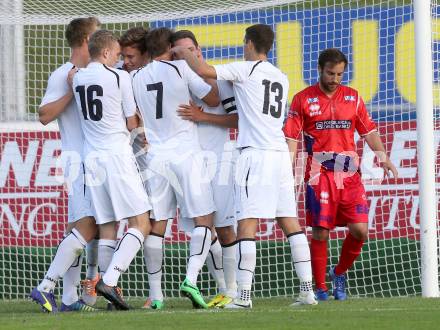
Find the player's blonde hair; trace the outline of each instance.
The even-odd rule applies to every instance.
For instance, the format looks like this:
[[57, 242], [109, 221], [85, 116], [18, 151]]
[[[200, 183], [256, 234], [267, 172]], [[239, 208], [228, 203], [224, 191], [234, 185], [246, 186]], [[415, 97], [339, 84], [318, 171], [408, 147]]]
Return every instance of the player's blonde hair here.
[[83, 43], [86, 38], [97, 28], [101, 25], [99, 19], [95, 17], [88, 17], [86, 18], [77, 18], [72, 20], [67, 26], [65, 31], [65, 35], [67, 42], [70, 47], [80, 47]]
[[116, 41], [117, 44], [118, 40], [115, 36], [114, 36], [112, 32], [107, 30], [99, 30], [92, 34], [89, 41], [88, 48], [90, 56], [93, 59], [99, 57], [104, 49], [109, 48], [111, 48]]

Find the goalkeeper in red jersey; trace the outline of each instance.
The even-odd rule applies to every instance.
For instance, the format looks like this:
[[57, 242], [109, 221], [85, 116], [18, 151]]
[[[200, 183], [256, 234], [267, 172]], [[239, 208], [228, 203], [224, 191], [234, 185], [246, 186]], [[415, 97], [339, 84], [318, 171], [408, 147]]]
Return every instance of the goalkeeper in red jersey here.
[[348, 62], [346, 56], [337, 49], [326, 49], [320, 54], [318, 62], [319, 82], [301, 91], [294, 96], [285, 126], [284, 132], [294, 159], [301, 134], [303, 132], [306, 151], [308, 155], [305, 174], [306, 190], [306, 215], [307, 225], [312, 227], [311, 252], [312, 267], [316, 288], [316, 296], [318, 300], [328, 300], [328, 290], [326, 285], [327, 245], [330, 230], [337, 226], [348, 226], [348, 233], [344, 241], [338, 264], [330, 269], [329, 276], [332, 281], [334, 299], [343, 301], [347, 298], [345, 290], [346, 278], [345, 274], [359, 255], [363, 245], [368, 236], [368, 205], [359, 170], [359, 157], [356, 151], [354, 137], [355, 130], [364, 138], [370, 148], [375, 152], [384, 171], [384, 176], [392, 175], [396, 179], [398, 172], [387, 156], [374, 122], [370, 118], [360, 94], [354, 89], [340, 84]]

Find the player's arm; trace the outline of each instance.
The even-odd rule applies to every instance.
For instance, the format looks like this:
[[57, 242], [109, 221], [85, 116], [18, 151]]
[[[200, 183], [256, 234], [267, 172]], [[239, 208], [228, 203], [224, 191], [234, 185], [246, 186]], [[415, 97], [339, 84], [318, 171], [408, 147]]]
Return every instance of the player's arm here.
[[[66, 94], [54, 101], [45, 104], [39, 107], [38, 113], [39, 117], [39, 121], [44, 125], [48, 124], [57, 118], [66, 108], [71, 101], [73, 97], [72, 82], [73, 77], [77, 70], [75, 67], [69, 71], [67, 81], [70, 87], [67, 91]], [[57, 79], [51, 77], [48, 84], [48, 89], [47, 93], [50, 93], [51, 88], [58, 88], [60, 87], [55, 85], [59, 84], [51, 79]]]
[[301, 133], [303, 129], [303, 120], [301, 103], [299, 95], [295, 95], [292, 101], [285, 124], [283, 130], [285, 136], [289, 151], [292, 163], [294, 164], [296, 159], [297, 153], [298, 143], [300, 140]]
[[205, 62], [198, 59], [188, 48], [181, 46], [177, 46], [170, 49], [176, 59], [183, 59], [187, 62], [191, 69], [204, 79], [217, 79], [217, 74], [215, 68]]
[[214, 79], [209, 79], [205, 81], [207, 84], [211, 86], [211, 90], [203, 97], [201, 98], [208, 106], [215, 107], [219, 105], [220, 101], [218, 88], [216, 83]]
[[120, 76], [121, 82], [120, 80], [120, 85], [122, 101], [122, 107], [124, 114], [126, 118], [126, 125], [128, 130], [131, 131], [139, 126], [139, 117], [137, 113], [137, 109], [133, 93], [132, 82], [129, 74], [125, 71], [117, 72]]
[[384, 176], [390, 176], [390, 170], [394, 178], [397, 178], [398, 174], [397, 170], [390, 160], [386, 153], [384, 146], [379, 135], [375, 124], [369, 115], [365, 105], [361, 97], [358, 95], [357, 112], [356, 125], [356, 129], [361, 136], [365, 139], [368, 145], [378, 158], [381, 165], [384, 170]]
[[238, 128], [238, 116], [236, 113], [230, 114], [213, 114], [204, 112], [202, 107], [197, 106], [194, 102], [190, 101], [190, 104], [186, 105], [186, 104], [179, 105], [178, 112], [179, 116], [186, 120], [190, 120], [197, 123], [207, 123], [218, 126], [229, 128]]
[[396, 168], [387, 155], [383, 144], [379, 135], [377, 131], [372, 131], [364, 137], [368, 145], [378, 158], [380, 162], [381, 166], [384, 170], [384, 175], [389, 177], [391, 172], [394, 178], [398, 178], [398, 173]]

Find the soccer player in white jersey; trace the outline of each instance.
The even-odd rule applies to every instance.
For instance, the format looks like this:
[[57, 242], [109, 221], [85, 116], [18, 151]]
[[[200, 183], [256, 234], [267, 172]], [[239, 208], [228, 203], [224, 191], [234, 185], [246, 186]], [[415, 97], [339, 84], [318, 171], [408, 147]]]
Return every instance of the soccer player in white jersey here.
[[[208, 304], [209, 307], [221, 307], [231, 302], [236, 296], [237, 288], [235, 266], [235, 246], [236, 236], [234, 228], [236, 224], [234, 208], [233, 187], [233, 170], [236, 156], [235, 143], [231, 142], [229, 128], [237, 128], [238, 122], [234, 93], [230, 81], [217, 81], [221, 103], [218, 107], [210, 107], [200, 100], [194, 97], [197, 106], [184, 105], [179, 109], [179, 113], [183, 119], [192, 121], [198, 124], [199, 139], [202, 150], [206, 151], [208, 170], [211, 180], [214, 200], [217, 210], [214, 216], [214, 224], [215, 228], [209, 254], [206, 261], [209, 271], [216, 281], [219, 292]], [[186, 47], [202, 61], [204, 60], [201, 49], [194, 34], [188, 30], [175, 31], [172, 37], [172, 45]]]
[[267, 54], [272, 46], [275, 35], [269, 25], [257, 24], [247, 28], [244, 39], [244, 53], [245, 61], [221, 65], [211, 66], [199, 60], [186, 47], [176, 47], [172, 50], [180, 58], [185, 58], [190, 65], [201, 77], [232, 81], [236, 98], [239, 117], [239, 131], [237, 145], [241, 151], [237, 162], [236, 177], [236, 214], [238, 222], [237, 243], [237, 264], [238, 298], [225, 307], [234, 308], [252, 308], [251, 293], [252, 283], [256, 262], [256, 248], [255, 237], [259, 218], [275, 218], [286, 236], [290, 244], [292, 257], [296, 272], [300, 280], [300, 295], [294, 305], [317, 304], [312, 289], [312, 277], [310, 259], [310, 252], [306, 236], [302, 231], [297, 220], [297, 210], [295, 198], [293, 172], [287, 144], [282, 130], [289, 84], [286, 76], [277, 68], [267, 61]]
[[55, 256], [42, 282], [32, 292], [30, 297], [42, 306], [43, 310], [54, 313], [58, 310], [53, 292], [58, 279], [63, 277], [63, 288], [62, 303], [60, 311], [89, 311], [94, 310], [79, 300], [77, 290], [80, 280], [83, 250], [86, 243], [92, 241], [96, 233], [96, 227], [91, 206], [90, 199], [85, 195], [82, 156], [82, 148], [84, 139], [81, 128], [80, 120], [72, 92], [67, 80], [69, 72], [75, 68], [85, 67], [89, 61], [88, 44], [89, 36], [99, 27], [100, 23], [98, 19], [94, 17], [73, 19], [67, 26], [65, 34], [68, 43], [71, 48], [71, 56], [69, 61], [53, 72], [49, 79], [47, 89], [39, 109], [39, 118], [41, 123], [45, 125], [56, 119], [60, 130], [62, 149], [63, 170], [68, 194], [68, 224], [65, 237], [59, 245]]
[[[157, 230], [149, 234], [144, 243], [144, 257], [147, 270], [149, 287], [150, 287], [150, 296], [146, 301], [143, 308], [159, 309], [163, 309], [163, 295], [161, 286], [162, 274], [163, 245], [164, 233], [158, 233]], [[143, 67], [150, 61], [146, 47], [146, 38], [148, 30], [142, 27], [135, 27], [128, 30], [120, 37], [119, 42], [121, 46], [121, 52], [123, 60], [123, 69], [130, 73]], [[133, 142], [133, 151], [136, 157], [141, 173], [144, 174], [147, 168], [146, 157], [145, 138], [143, 126], [137, 129], [143, 132], [137, 134]], [[153, 227], [154, 225], [154, 219], [150, 219]]]
[[[151, 208], [130, 144], [129, 131], [137, 127], [136, 105], [133, 96], [130, 77], [127, 72], [111, 68], [116, 64], [120, 54], [120, 45], [110, 31], [101, 30], [94, 33], [89, 39], [89, 50], [91, 61], [86, 69], [81, 69], [75, 74], [72, 85], [85, 138], [84, 151], [86, 183], [89, 188], [94, 210], [96, 222], [99, 226], [100, 238], [107, 241], [116, 241], [116, 221], [127, 218], [129, 227], [116, 248], [109, 265], [104, 265], [100, 262], [100, 270], [105, 273], [96, 286], [96, 290], [112, 303], [117, 309], [124, 310], [129, 309], [117, 287], [118, 278], [128, 267], [143, 244], [144, 239], [150, 231], [149, 212]], [[98, 258], [102, 258], [100, 252]]]
[[147, 51], [153, 61], [133, 75], [133, 88], [136, 101], [143, 118], [146, 135], [149, 146], [147, 161], [149, 176], [146, 183], [150, 196], [155, 221], [152, 227], [152, 236], [163, 233], [168, 219], [175, 216], [177, 204], [180, 208], [180, 212], [183, 217], [194, 219], [195, 227], [192, 232], [190, 244], [190, 256], [188, 261], [186, 277], [181, 286], [182, 293], [188, 296], [195, 307], [208, 308], [196, 285], [198, 275], [206, 259], [211, 241], [211, 228], [215, 209], [210, 183], [200, 179], [205, 168], [204, 160], [197, 156], [200, 151], [196, 124], [179, 117], [177, 111], [179, 104], [188, 104], [190, 100], [190, 92], [211, 106], [216, 106], [219, 102], [217, 90], [206, 83], [188, 67], [185, 61], [171, 61], [170, 44], [171, 30], [167, 28], [159, 28], [150, 31], [147, 37]]

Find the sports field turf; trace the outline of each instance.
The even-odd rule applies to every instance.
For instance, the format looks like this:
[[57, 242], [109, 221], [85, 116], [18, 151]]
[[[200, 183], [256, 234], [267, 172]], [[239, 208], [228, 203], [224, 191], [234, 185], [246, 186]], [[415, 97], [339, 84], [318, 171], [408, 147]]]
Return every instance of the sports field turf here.
[[[167, 301], [166, 309], [162, 311], [148, 311], [140, 309], [124, 312], [75, 313], [51, 315], [41, 312], [37, 305], [29, 301], [0, 301], [0, 329], [97, 329], [101, 330], [120, 329], [261, 329], [351, 329], [355, 330], [366, 329], [440, 329], [440, 299], [413, 298], [353, 299], [343, 302], [331, 301], [314, 306], [295, 308], [289, 306], [292, 300], [284, 298], [254, 300], [254, 310], [192, 310], [190, 302], [186, 300], [176, 299]], [[138, 309], [142, 304], [142, 300], [131, 300], [129, 304]]]

